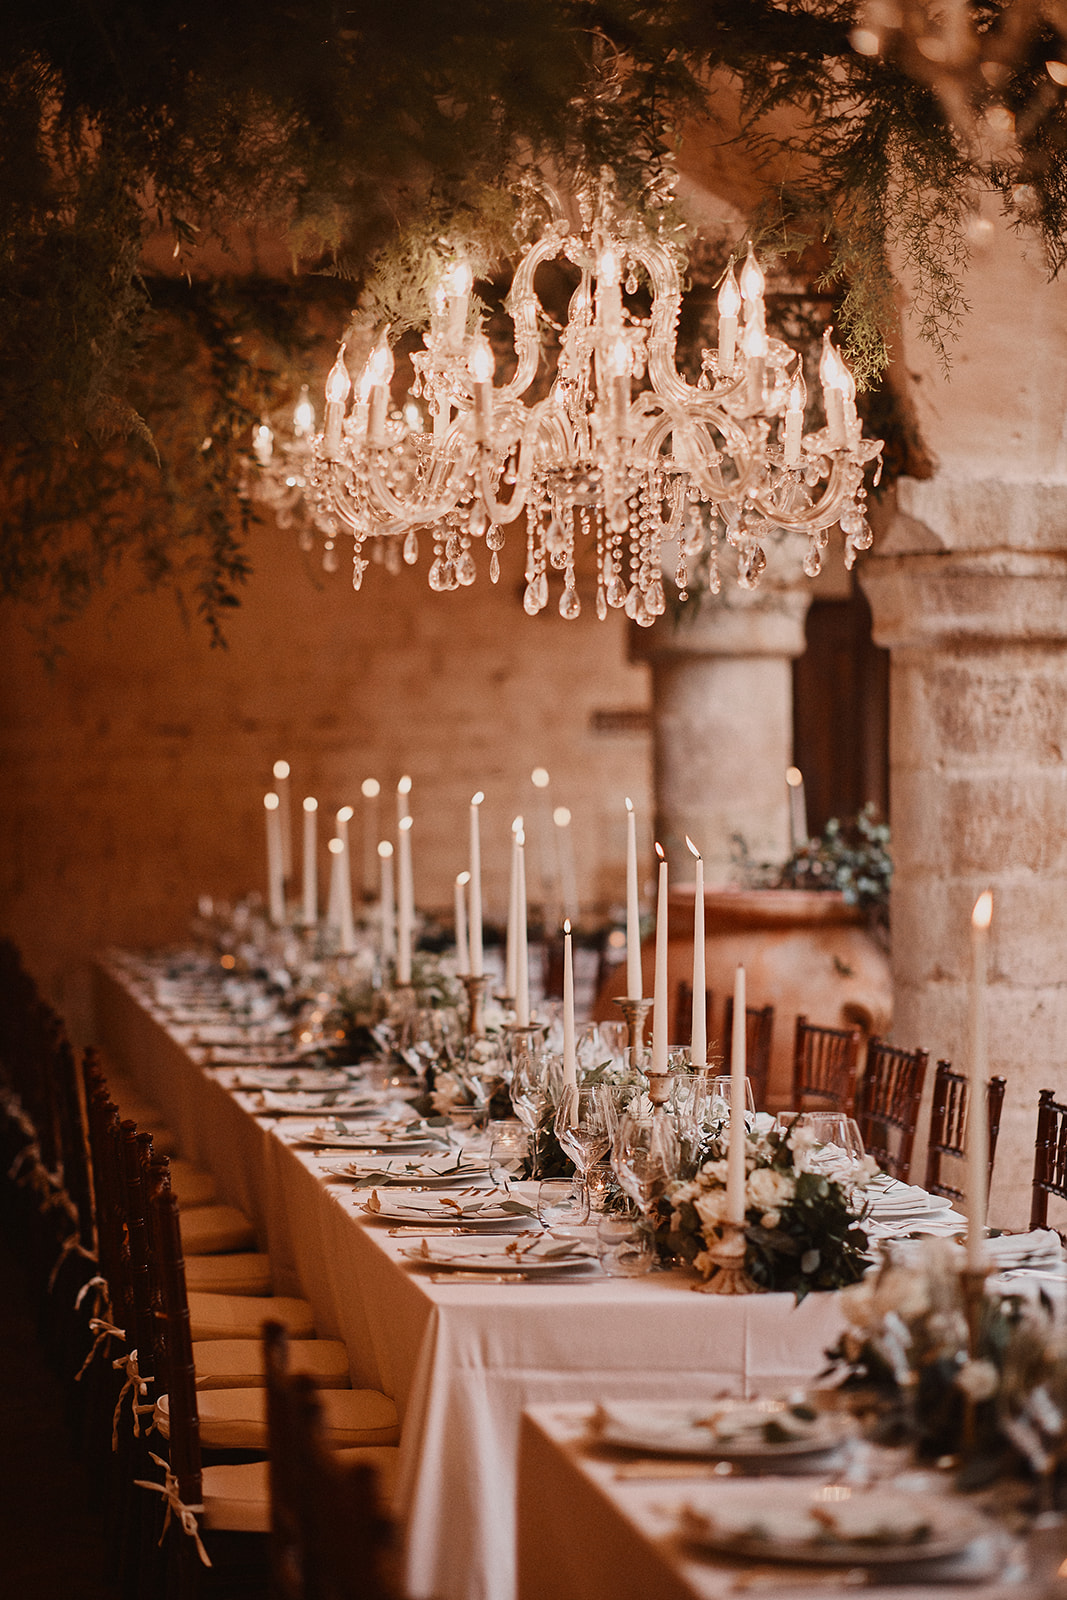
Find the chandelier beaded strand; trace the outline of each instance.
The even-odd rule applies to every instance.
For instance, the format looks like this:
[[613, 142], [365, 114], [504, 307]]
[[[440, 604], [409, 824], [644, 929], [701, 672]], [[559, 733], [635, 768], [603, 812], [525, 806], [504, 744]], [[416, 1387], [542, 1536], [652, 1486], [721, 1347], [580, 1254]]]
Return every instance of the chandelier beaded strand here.
[[[452, 263], [437, 286], [408, 404], [391, 411], [393, 360], [386, 327], [353, 387], [342, 346], [327, 382], [325, 422], [305, 453], [306, 490], [315, 522], [329, 540], [344, 530], [353, 538], [353, 584], [358, 590], [375, 540], [402, 541], [405, 561], [417, 560], [416, 530], [427, 528], [435, 544], [429, 585], [439, 593], [474, 583], [477, 574], [471, 544], [484, 538], [495, 583], [505, 528], [525, 517], [527, 547], [524, 609], [535, 616], [549, 603], [548, 570], [563, 574], [560, 614], [573, 619], [582, 611], [574, 573], [579, 539], [597, 544], [597, 615], [619, 608], [644, 627], [665, 611], [663, 545], [677, 546], [676, 583], [683, 600], [706, 565], [709, 592], [719, 592], [718, 556], [723, 540], [737, 552], [737, 582], [754, 589], [767, 564], [766, 544], [786, 532], [807, 538], [804, 571], [818, 574], [831, 526], [841, 524], [848, 567], [871, 544], [864, 471], [881, 454], [882, 442], [862, 437], [852, 378], [827, 329], [819, 372], [826, 426], [804, 433], [805, 387], [800, 356], [766, 331], [764, 274], [751, 248], [738, 273], [730, 266], [719, 291], [717, 346], [704, 351], [696, 385], [677, 372], [675, 347], [684, 259], [600, 189], [596, 204], [584, 204], [582, 231], [573, 230], [559, 209], [519, 261], [505, 306], [514, 324], [515, 371], [509, 382], [496, 385], [494, 352], [480, 326], [470, 327], [471, 267], [462, 258]], [[544, 358], [540, 330], [547, 320], [534, 280], [541, 265], [562, 258], [578, 269], [549, 393], [536, 403], [526, 398]], [[644, 281], [652, 297], [647, 317], [628, 303]], [[422, 398], [432, 425], [422, 426]]]

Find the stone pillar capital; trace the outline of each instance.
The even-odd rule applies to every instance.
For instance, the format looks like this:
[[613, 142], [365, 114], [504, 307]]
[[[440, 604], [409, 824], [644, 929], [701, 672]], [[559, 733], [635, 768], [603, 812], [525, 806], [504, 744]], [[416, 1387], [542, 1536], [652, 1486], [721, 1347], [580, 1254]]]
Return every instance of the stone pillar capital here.
[[720, 596], [702, 595], [698, 605], [692, 599], [679, 607], [676, 618], [663, 617], [650, 629], [631, 628], [630, 657], [655, 664], [658, 660], [691, 657], [774, 657], [792, 659], [803, 653], [805, 646], [805, 621], [811, 598], [810, 586], [762, 586], [753, 591], [744, 591], [726, 579]]
[[1039, 552], [1003, 548], [979, 550], [916, 550], [872, 555], [863, 565], [861, 583], [872, 609], [875, 642], [893, 650], [943, 651], [977, 649], [993, 645], [1058, 646], [1067, 641], [1067, 550]]

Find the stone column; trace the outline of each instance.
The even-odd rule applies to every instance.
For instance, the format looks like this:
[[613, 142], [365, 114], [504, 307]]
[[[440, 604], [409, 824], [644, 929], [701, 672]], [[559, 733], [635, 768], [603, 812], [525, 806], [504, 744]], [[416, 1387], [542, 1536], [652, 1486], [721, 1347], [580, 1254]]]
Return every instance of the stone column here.
[[742, 592], [724, 571], [722, 594], [702, 597], [698, 610], [690, 600], [675, 624], [662, 617], [652, 630], [633, 630], [633, 653], [651, 665], [656, 834], [668, 852], [677, 881], [691, 880], [694, 868], [684, 841], [688, 833], [703, 853], [708, 885], [731, 882], [732, 837], [740, 834], [754, 860], [782, 860], [790, 853], [785, 773], [792, 760], [792, 660], [805, 649], [804, 626], [811, 586], [775, 586], [771, 567], [783, 552], [769, 549], [769, 567], [759, 590]]
[[1027, 1222], [1038, 1091], [1046, 1085], [1067, 1094], [1067, 551], [1067, 289], [1046, 281], [1035, 247], [994, 229], [988, 249], [976, 255], [965, 286], [971, 304], [947, 382], [932, 354], [909, 335], [899, 364], [923, 439], [938, 465], [929, 481], [900, 480], [894, 513], [862, 570], [878, 642], [891, 650], [891, 813], [895, 870], [892, 904], [895, 1041], [968, 1068], [969, 926], [974, 901], [986, 886], [994, 891], [989, 1000], [990, 1069], [1009, 1080], [989, 1215], [994, 1223], [1018, 1228]]

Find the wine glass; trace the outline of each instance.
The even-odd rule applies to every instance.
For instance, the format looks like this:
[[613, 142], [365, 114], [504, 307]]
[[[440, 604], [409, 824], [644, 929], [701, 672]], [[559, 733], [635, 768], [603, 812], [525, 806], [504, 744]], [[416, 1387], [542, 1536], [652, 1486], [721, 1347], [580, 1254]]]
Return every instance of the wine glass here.
[[806, 1131], [811, 1143], [810, 1165], [814, 1170], [844, 1177], [852, 1174], [866, 1152], [858, 1124], [855, 1119], [842, 1112], [830, 1111], [784, 1113], [779, 1115], [779, 1124], [790, 1129], [795, 1128]]
[[622, 1188], [635, 1201], [643, 1216], [647, 1217], [655, 1201], [661, 1197], [680, 1168], [681, 1150], [677, 1132], [670, 1115], [661, 1109], [649, 1117], [643, 1117], [636, 1111], [626, 1112], [620, 1120], [613, 1143], [613, 1165]]
[[564, 1087], [558, 1102], [555, 1119], [555, 1132], [561, 1147], [574, 1162], [584, 1189], [589, 1168], [604, 1157], [611, 1147], [615, 1121], [612, 1099], [602, 1086], [578, 1086], [569, 1084]]
[[515, 1060], [512, 1076], [511, 1091], [512, 1104], [517, 1116], [529, 1131], [533, 1141], [533, 1177], [541, 1172], [541, 1139], [546, 1121], [557, 1101], [562, 1080], [562, 1056], [549, 1051], [539, 1053], [525, 1052]]
[[[730, 1074], [711, 1074], [707, 1080], [707, 1101], [710, 1108], [715, 1100], [722, 1100], [725, 1104], [724, 1116], [729, 1117], [732, 1101], [732, 1079]], [[745, 1076], [745, 1110], [755, 1116], [755, 1102], [751, 1079]]]

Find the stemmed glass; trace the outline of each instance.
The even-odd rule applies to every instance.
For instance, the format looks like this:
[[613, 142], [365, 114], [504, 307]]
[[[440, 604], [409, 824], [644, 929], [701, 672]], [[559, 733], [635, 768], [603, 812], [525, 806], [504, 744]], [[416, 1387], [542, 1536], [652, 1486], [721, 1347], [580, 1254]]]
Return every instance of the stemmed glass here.
[[611, 1146], [615, 1125], [614, 1105], [610, 1096], [601, 1085], [581, 1087], [567, 1084], [560, 1095], [555, 1116], [555, 1132], [561, 1147], [575, 1163], [583, 1190], [587, 1190], [587, 1176], [590, 1168], [606, 1155]]
[[562, 1081], [562, 1057], [552, 1052], [524, 1052], [515, 1056], [512, 1075], [511, 1090], [512, 1105], [517, 1116], [530, 1132], [533, 1145], [533, 1177], [540, 1173], [540, 1140], [546, 1115], [557, 1102], [559, 1088]]
[[655, 1202], [664, 1194], [670, 1182], [677, 1176], [681, 1160], [681, 1148], [672, 1117], [660, 1108], [650, 1117], [642, 1117], [635, 1111], [625, 1113], [619, 1122], [613, 1143], [613, 1165], [621, 1186], [637, 1205], [646, 1220]]

